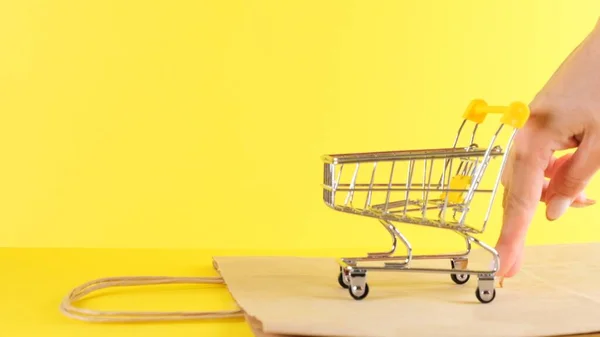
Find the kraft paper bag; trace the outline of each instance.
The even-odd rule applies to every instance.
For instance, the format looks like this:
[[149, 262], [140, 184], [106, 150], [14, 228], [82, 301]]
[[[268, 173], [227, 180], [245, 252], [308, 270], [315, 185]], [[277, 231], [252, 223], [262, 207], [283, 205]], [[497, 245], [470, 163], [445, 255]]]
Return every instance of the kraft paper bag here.
[[[385, 337], [400, 336], [439, 336], [476, 337], [495, 336], [510, 337], [533, 336], [560, 336], [600, 332], [600, 244], [567, 245], [526, 247], [526, 259], [522, 270], [516, 277], [505, 280], [502, 288], [497, 288], [496, 300], [487, 304], [480, 303], [475, 296], [477, 278], [474, 274], [465, 285], [455, 285], [448, 274], [428, 274], [397, 272], [369, 272], [366, 279], [371, 289], [368, 297], [360, 301], [352, 299], [347, 290], [339, 286], [337, 280], [339, 269], [334, 258], [281, 257], [214, 257], [214, 264], [231, 294], [246, 316], [248, 321], [257, 337], [311, 336]], [[470, 257], [469, 266], [475, 268], [489, 262], [489, 256], [485, 251], [475, 250]], [[447, 268], [446, 261], [423, 261], [428, 266], [439, 266]]]

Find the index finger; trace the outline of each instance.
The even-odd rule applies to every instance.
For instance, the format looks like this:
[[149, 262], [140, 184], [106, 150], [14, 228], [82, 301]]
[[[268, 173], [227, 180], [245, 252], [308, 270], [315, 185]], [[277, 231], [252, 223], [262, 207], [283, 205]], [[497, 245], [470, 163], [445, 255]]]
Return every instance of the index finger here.
[[505, 193], [507, 193], [504, 209], [502, 228], [496, 247], [500, 257], [500, 268], [497, 274], [501, 276], [512, 277], [518, 270], [522, 262], [522, 253], [525, 242], [526, 234], [540, 199], [543, 188], [546, 166], [552, 156], [552, 151], [547, 140], [538, 134], [534, 134], [531, 130], [524, 128], [518, 133], [511, 151], [510, 164], [510, 169], [507, 173], [508, 187]]

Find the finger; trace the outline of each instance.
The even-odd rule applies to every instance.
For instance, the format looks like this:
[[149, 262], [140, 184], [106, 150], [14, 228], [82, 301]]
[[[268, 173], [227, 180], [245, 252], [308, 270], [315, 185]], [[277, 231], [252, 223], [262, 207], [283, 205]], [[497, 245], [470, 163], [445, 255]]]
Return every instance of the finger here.
[[587, 198], [586, 194], [582, 190], [578, 195], [574, 201], [571, 205], [573, 207], [577, 208], [581, 208], [589, 206], [596, 204], [596, 200]]
[[[546, 197], [548, 201], [546, 211], [546, 217], [550, 220], [555, 220], [561, 217], [574, 202], [580, 201], [579, 197], [592, 177], [598, 169], [600, 164], [600, 152], [598, 147], [589, 140], [584, 140], [574, 154], [563, 163], [557, 167], [546, 191]], [[584, 204], [592, 202], [585, 200]]]
[[559, 167], [563, 165], [565, 163], [571, 158], [573, 154], [569, 153], [559, 157], [552, 156], [544, 173], [546, 178], [552, 178], [556, 173]]
[[[514, 275], [520, 269], [523, 259], [523, 249], [524, 245], [522, 246], [516, 246], [512, 251], [512, 255], [520, 257], [509, 267], [507, 265], [505, 269], [502, 265], [507, 263], [503, 257], [501, 263], [501, 270], [509, 270], [504, 274], [510, 275]], [[508, 181], [504, 190], [502, 206], [505, 210], [510, 188]], [[500, 282], [502, 283], [503, 275], [501, 274]], [[545, 186], [547, 186], [548, 181], [545, 181]], [[501, 252], [500, 255], [502, 257], [505, 255]], [[502, 249], [500, 246], [500, 252]]]
[[[514, 152], [511, 151], [502, 175], [502, 183], [504, 186], [502, 203], [502, 207], [505, 208], [510, 188], [510, 175], [512, 172], [512, 158], [514, 158]], [[561, 157], [557, 157], [551, 156], [550, 160], [544, 172], [545, 178], [552, 178], [552, 177], [560, 166], [566, 162], [573, 154], [567, 154]], [[516, 274], [521, 267], [524, 259], [524, 245], [516, 246], [513, 251], [513, 255], [518, 256], [518, 257], [512, 265], [506, 274], [511, 276]], [[585, 193], [581, 192], [573, 203], [571, 207], [586, 207], [594, 204], [595, 200], [587, 199]], [[544, 180], [540, 200], [541, 202], [545, 202], [545, 194], [550, 181], [548, 180]]]
[[504, 187], [503, 193], [502, 208], [505, 209], [510, 187], [510, 178], [512, 174], [512, 164], [514, 160], [514, 149], [510, 149], [507, 155], [508, 157], [504, 168], [502, 171], [501, 182]]
[[[513, 276], [520, 270], [525, 259], [524, 254], [524, 245], [522, 245], [515, 248], [517, 249], [514, 253], [514, 255], [519, 256], [514, 263], [507, 273], [507, 275]], [[571, 206], [572, 207], [580, 208], [589, 206], [595, 204], [595, 201], [587, 198], [585, 192], [581, 192]], [[545, 180], [543, 185], [541, 201], [543, 201], [545, 193], [550, 181], [549, 180]], [[549, 169], [551, 170], [550, 166], [556, 163], [556, 158], [549, 163]], [[505, 193], [505, 200], [508, 193]], [[568, 154], [567, 158], [571, 157]]]
[[[568, 162], [573, 155], [574, 154], [570, 153], [565, 155], [557, 158], [553, 156], [550, 161], [545, 171], [545, 177], [552, 179], [556, 174], [561, 166]], [[579, 208], [594, 205], [597, 201], [587, 198], [584, 191], [581, 191], [574, 200], [571, 205], [571, 207]], [[542, 192], [542, 196], [540, 201], [547, 203], [549, 201], [546, 196], [547, 194], [547, 189], [550, 181], [546, 179]]]
[[[583, 191], [579, 193], [570, 206], [576, 208], [581, 208], [593, 205], [597, 202], [596, 201], [592, 199], [588, 199], [585, 193]], [[545, 179], [544, 184], [542, 190], [540, 201], [543, 202], [547, 203], [548, 201], [546, 195], [547, 195], [547, 191], [550, 181]]]
[[544, 180], [541, 194], [540, 198], [540, 202], [545, 202], [546, 200], [547, 188], [549, 184], [549, 180]]
[[544, 182], [544, 173], [552, 156], [552, 151], [546, 138], [540, 133], [533, 134], [528, 130], [522, 129], [517, 136], [513, 149], [512, 167], [508, 178], [509, 184], [504, 211], [502, 229], [496, 247], [501, 259], [499, 275], [510, 277], [517, 272], [521, 262], [521, 258], [527, 230], [540, 200]]
[[[516, 257], [511, 265], [504, 256], [507, 254], [502, 253], [501, 271], [508, 270], [505, 274], [508, 276], [514, 276], [521, 268], [524, 258], [524, 245], [517, 245], [512, 248], [511, 254]], [[559, 167], [568, 161], [572, 154], [568, 154], [558, 158], [551, 156], [544, 173], [546, 178], [552, 178]], [[508, 164], [512, 162], [509, 156], [507, 160], [507, 164], [503, 172], [503, 181], [504, 189], [503, 194], [502, 207], [506, 208], [507, 199], [510, 193], [510, 176], [512, 173], [512, 167]], [[577, 197], [571, 205], [571, 206], [576, 208], [585, 207], [595, 204], [595, 201], [587, 198], [583, 190]], [[541, 195], [539, 201], [544, 202], [546, 201], [545, 195], [550, 182], [549, 180], [544, 179], [543, 182]], [[514, 158], [513, 152], [511, 152], [510, 156]], [[500, 247], [500, 251], [502, 251], [502, 247]]]
[[514, 160], [514, 151], [511, 149], [507, 155], [508, 157], [504, 168], [502, 172], [501, 179], [501, 183], [506, 189], [510, 183], [510, 177], [512, 173], [512, 164]]
[[524, 250], [525, 245], [520, 245], [515, 248], [514, 255], [518, 257], [509, 269], [504, 276], [509, 277], [516, 275], [521, 268], [524, 261], [525, 260], [524, 256], [525, 248]]

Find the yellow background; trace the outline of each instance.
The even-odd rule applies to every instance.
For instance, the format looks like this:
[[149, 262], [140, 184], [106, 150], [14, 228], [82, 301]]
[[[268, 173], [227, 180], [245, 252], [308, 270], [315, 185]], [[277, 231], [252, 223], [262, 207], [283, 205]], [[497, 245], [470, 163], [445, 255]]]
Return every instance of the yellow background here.
[[[496, 105], [518, 100], [528, 102], [565, 57], [595, 24], [600, 12], [599, 1], [194, 1], [0, 1], [0, 246], [29, 247], [98, 247], [234, 249], [298, 249], [379, 247], [387, 244], [385, 234], [373, 220], [339, 214], [323, 206], [320, 185], [322, 178], [321, 154], [450, 146], [464, 108], [472, 98], [481, 97]], [[598, 209], [573, 210], [555, 224], [546, 222], [541, 208], [527, 240], [532, 243], [595, 241], [600, 238]], [[401, 227], [418, 248], [445, 245], [447, 236], [419, 228]], [[500, 215], [497, 211], [484, 238], [493, 242], [500, 227]], [[596, 181], [587, 192], [592, 199], [600, 195]]]

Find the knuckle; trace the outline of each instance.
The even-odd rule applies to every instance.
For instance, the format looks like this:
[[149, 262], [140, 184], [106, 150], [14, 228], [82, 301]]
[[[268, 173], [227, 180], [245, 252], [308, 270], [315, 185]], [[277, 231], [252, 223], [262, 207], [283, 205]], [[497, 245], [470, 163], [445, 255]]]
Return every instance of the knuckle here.
[[551, 153], [547, 152], [547, 145], [533, 129], [525, 127], [515, 138], [515, 145], [513, 148], [513, 166], [517, 166], [516, 170], [522, 170], [526, 167], [546, 168], [547, 164], [551, 157]]
[[515, 164], [535, 164], [539, 163], [542, 159], [538, 152], [529, 144], [524, 142], [515, 148], [514, 156], [514, 160]]
[[520, 214], [524, 212], [533, 205], [529, 205], [529, 202], [525, 196], [521, 194], [513, 192], [515, 190], [509, 190], [507, 194], [506, 199], [504, 202], [505, 209], [508, 209], [515, 213]]
[[540, 91], [535, 97], [529, 105], [530, 112], [533, 117], [538, 116], [546, 113], [552, 109], [553, 103], [552, 104], [553, 99], [552, 98], [553, 96], [544, 91]]
[[577, 193], [585, 187], [586, 183], [585, 179], [571, 174], [566, 174], [561, 180], [560, 184], [556, 185], [556, 193], [564, 195], [571, 195]]

